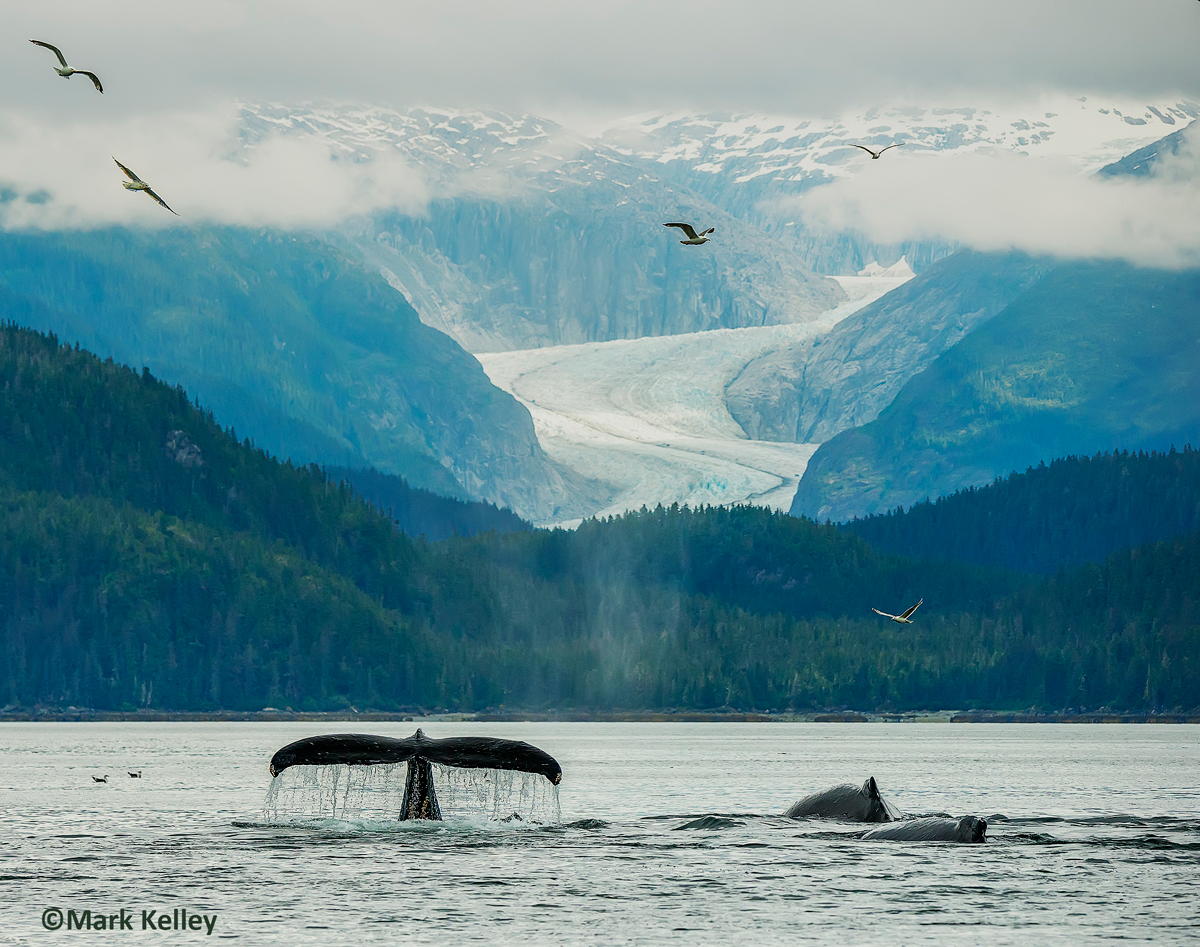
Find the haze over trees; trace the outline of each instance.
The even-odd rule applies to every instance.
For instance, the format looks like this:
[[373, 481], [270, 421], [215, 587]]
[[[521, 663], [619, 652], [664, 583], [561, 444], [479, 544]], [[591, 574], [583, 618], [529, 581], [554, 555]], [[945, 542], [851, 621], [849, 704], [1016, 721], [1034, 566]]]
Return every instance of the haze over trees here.
[[[250, 710], [270, 706], [304, 709], [707, 709], [776, 710], [847, 706], [862, 709], [1079, 707], [1125, 709], [1193, 707], [1200, 703], [1194, 655], [1200, 654], [1200, 540], [1195, 532], [1046, 577], [882, 554], [845, 530], [757, 508], [646, 510], [564, 531], [491, 532], [435, 543], [411, 539], [388, 517], [320, 470], [281, 463], [222, 429], [178, 388], [9, 324], [0, 331], [0, 433], [6, 446], [0, 465], [0, 707], [83, 706], [105, 709]], [[902, 628], [870, 615], [868, 610], [926, 598], [920, 623]]]

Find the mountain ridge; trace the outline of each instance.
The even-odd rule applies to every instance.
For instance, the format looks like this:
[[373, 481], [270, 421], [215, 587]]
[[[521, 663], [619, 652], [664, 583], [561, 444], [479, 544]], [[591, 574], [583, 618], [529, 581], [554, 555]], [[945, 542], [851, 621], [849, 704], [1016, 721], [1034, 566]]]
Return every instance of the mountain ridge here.
[[375, 466], [438, 492], [496, 502], [535, 514], [549, 513], [588, 487], [578, 478], [560, 471], [540, 450], [527, 410], [491, 384], [478, 362], [445, 335], [423, 325], [411, 307], [383, 279], [316, 236], [226, 228], [175, 228], [153, 234], [121, 228], [66, 234], [7, 233], [0, 235], [0, 312], [39, 329], [51, 330], [119, 361], [152, 366], [155, 373], [184, 385], [229, 424], [282, 458], [355, 467]]
[[1158, 450], [1200, 441], [1200, 344], [1190, 320], [1200, 309], [1200, 270], [1173, 272], [1140, 269], [1127, 264], [1063, 263], [909, 381], [876, 420], [838, 435], [817, 449], [798, 487], [791, 512], [839, 521], [911, 504], [995, 479], [1049, 458], [1113, 449]]
[[[306, 136], [325, 142], [347, 160], [362, 161], [401, 156], [427, 179], [428, 201], [420, 212], [388, 210], [344, 223], [336, 231], [412, 302], [426, 321], [478, 352], [695, 331], [709, 328], [801, 322], [833, 307], [844, 298], [838, 284], [813, 274], [793, 253], [685, 188], [668, 183], [599, 142], [588, 141], [546, 119], [498, 112], [417, 109], [282, 107], [242, 105], [239, 147], [250, 150], [272, 135]], [[683, 218], [718, 227], [718, 237], [703, 248], [681, 248], [662, 222]]]

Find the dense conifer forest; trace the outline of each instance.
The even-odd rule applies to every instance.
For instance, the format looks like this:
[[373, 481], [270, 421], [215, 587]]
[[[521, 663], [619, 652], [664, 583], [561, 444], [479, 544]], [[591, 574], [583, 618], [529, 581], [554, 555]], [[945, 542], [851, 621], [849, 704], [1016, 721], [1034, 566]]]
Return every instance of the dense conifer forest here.
[[361, 469], [330, 466], [325, 468], [326, 477], [336, 482], [346, 481], [362, 497], [395, 520], [399, 529], [410, 536], [423, 536], [432, 541], [458, 536], [469, 536], [490, 530], [507, 531], [532, 529], [531, 525], [512, 511], [490, 503], [457, 499], [410, 486], [404, 478], [379, 472], [373, 468]]
[[1200, 453], [1189, 446], [1164, 453], [1121, 451], [1063, 458], [998, 479], [984, 488], [968, 488], [932, 502], [926, 501], [890, 513], [852, 520], [845, 528], [878, 548], [917, 557], [942, 558], [1032, 572], [1052, 573], [1060, 567], [1101, 560], [1109, 553], [1200, 530]]
[[[644, 510], [565, 531], [487, 531], [437, 542], [410, 537], [338, 475], [279, 462], [222, 428], [181, 390], [10, 324], [0, 335], [0, 706], [183, 710], [332, 709], [428, 710], [797, 709], [1043, 708], [1175, 709], [1200, 706], [1200, 538], [1195, 530], [1047, 576], [882, 553], [848, 530], [757, 508]], [[894, 612], [923, 597], [916, 625], [899, 626], [871, 614], [870, 605]]]

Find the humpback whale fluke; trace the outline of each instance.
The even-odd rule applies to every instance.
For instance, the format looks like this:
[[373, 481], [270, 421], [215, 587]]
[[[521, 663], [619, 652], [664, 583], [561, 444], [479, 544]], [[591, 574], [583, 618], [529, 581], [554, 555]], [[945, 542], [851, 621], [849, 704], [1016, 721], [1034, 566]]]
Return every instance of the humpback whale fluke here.
[[505, 769], [542, 775], [554, 785], [561, 783], [562, 773], [560, 765], [549, 754], [525, 742], [495, 738], [471, 737], [428, 738], [419, 728], [412, 737], [402, 739], [362, 734], [334, 734], [306, 738], [287, 745], [275, 753], [270, 763], [272, 777], [295, 765], [327, 765], [334, 764], [363, 765], [408, 762], [408, 774], [400, 819], [442, 819], [433, 784], [431, 762], [450, 767]]

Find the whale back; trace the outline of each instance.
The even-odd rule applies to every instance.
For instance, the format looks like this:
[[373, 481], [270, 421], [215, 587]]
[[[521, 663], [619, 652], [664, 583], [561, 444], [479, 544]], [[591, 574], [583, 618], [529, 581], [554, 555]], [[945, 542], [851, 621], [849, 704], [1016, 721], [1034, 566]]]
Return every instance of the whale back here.
[[984, 843], [986, 838], [987, 823], [984, 819], [972, 816], [962, 817], [958, 822], [957, 835], [957, 841], [965, 843]]
[[971, 815], [959, 819], [934, 817], [905, 820], [870, 830], [863, 834], [863, 840], [882, 841], [899, 841], [977, 843], [985, 843], [987, 822]]
[[874, 777], [870, 777], [860, 786], [844, 784], [804, 797], [783, 813], [786, 818], [822, 818], [874, 823], [889, 822], [893, 820], [893, 816], [881, 795]]

